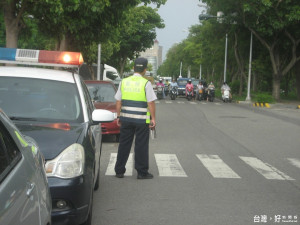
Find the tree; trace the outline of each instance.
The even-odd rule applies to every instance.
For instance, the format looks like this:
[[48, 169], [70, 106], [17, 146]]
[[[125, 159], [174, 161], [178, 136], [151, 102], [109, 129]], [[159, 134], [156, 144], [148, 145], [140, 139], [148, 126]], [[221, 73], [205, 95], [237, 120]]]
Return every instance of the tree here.
[[269, 58], [272, 66], [273, 74], [273, 83], [272, 94], [275, 99], [279, 100], [280, 96], [280, 80], [295, 66], [296, 62], [300, 60], [299, 50], [297, 54], [297, 48], [299, 48], [300, 36], [299, 26], [300, 14], [300, 6], [298, 0], [258, 0], [250, 0], [246, 1], [242, 0], [202, 0], [207, 3], [214, 12], [219, 11], [223, 11], [225, 15], [233, 15], [233, 13], [238, 24], [243, 23], [246, 28], [250, 30], [266, 49], [269, 53]]
[[[18, 45], [18, 39], [21, 29], [26, 26], [24, 18], [29, 16], [38, 22], [40, 30], [47, 34], [50, 34], [58, 40], [58, 49], [62, 45], [61, 41], [63, 41], [67, 44], [76, 40], [76, 44], [80, 42], [78, 46], [85, 46], [91, 44], [92, 41], [98, 41], [102, 38], [108, 38], [105, 32], [110, 33], [109, 31], [112, 25], [116, 26], [122, 16], [124, 11], [141, 3], [147, 4], [152, 2], [158, 4], [156, 5], [164, 4], [166, 0], [117, 0], [113, 1], [105, 0], [87, 0], [83, 1], [77, 0], [41, 0], [37, 1], [33, 0], [0, 0], [0, 8], [3, 13], [6, 31], [6, 47], [16, 48]], [[62, 47], [67, 49], [69, 47]]]
[[124, 69], [128, 59], [132, 60], [141, 52], [152, 46], [156, 37], [156, 28], [163, 28], [164, 26], [163, 22], [156, 10], [146, 6], [138, 6], [131, 9], [127, 12], [122, 24], [119, 28], [118, 32], [119, 48], [112, 56], [115, 60], [114, 64], [116, 64], [122, 77]]

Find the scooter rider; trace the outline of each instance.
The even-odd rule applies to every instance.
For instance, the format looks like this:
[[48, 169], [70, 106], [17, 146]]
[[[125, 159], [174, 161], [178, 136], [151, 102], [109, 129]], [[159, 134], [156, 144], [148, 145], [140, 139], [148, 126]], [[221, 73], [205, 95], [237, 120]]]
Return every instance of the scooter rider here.
[[187, 85], [186, 83], [185, 94], [187, 97], [187, 90], [188, 88], [192, 90], [192, 96], [194, 96], [193, 93], [194, 86], [193, 85], [191, 82], [192, 82], [191, 79], [189, 79]]
[[201, 81], [199, 81], [199, 83], [197, 85], [197, 93], [196, 91], [197, 95], [197, 99], [199, 95], [199, 91], [202, 90], [203, 90], [204, 87]]
[[207, 88], [208, 92], [207, 99], [208, 102], [208, 96], [210, 95], [210, 91], [215, 89], [215, 87], [212, 81]]
[[160, 86], [163, 88], [163, 98], [165, 98], [165, 94], [164, 90], [165, 86], [161, 78], [160, 77], [158, 84], [157, 82], [157, 87]]
[[230, 91], [229, 92], [230, 99], [232, 97], [230, 92], [231, 90], [228, 84], [226, 83], [228, 82], [224, 82], [222, 86], [221, 87], [222, 98], [224, 98], [224, 91], [226, 90]]
[[169, 88], [170, 86], [170, 92], [174, 86], [175, 87], [177, 91], [177, 96], [178, 94], [178, 85], [176, 81], [175, 80], [174, 78], [171, 82]]

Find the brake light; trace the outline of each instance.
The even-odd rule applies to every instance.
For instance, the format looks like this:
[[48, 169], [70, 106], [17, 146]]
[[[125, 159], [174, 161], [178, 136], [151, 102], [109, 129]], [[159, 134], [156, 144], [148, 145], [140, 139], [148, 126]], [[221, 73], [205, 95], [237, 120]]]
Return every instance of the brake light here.
[[24, 49], [4, 48], [0, 48], [0, 61], [6, 61], [2, 63], [6, 63], [24, 64], [45, 65], [52, 65], [54, 66], [65, 65], [80, 66], [83, 62], [83, 58], [80, 52], [66, 52], [56, 51], [36, 50]]

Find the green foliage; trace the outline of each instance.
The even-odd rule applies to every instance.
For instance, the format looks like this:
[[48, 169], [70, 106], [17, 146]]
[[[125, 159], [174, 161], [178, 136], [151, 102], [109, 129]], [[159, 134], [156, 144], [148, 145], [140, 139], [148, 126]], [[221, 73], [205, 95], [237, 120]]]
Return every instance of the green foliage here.
[[238, 94], [239, 92], [240, 85], [240, 81], [238, 80], [233, 81], [231, 84], [229, 84], [231, 88], [232, 94]]
[[5, 27], [3, 13], [4, 12], [0, 11], [0, 47], [5, 47]]
[[275, 101], [275, 100], [271, 93], [258, 93], [255, 95], [254, 96], [252, 100], [256, 101], [254, 102], [267, 103], [274, 103]]

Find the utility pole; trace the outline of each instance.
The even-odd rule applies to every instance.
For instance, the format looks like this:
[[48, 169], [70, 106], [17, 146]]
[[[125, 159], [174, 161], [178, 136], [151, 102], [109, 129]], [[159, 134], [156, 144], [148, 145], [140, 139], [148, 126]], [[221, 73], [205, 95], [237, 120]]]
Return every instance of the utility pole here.
[[101, 58], [101, 44], [98, 44], [98, 55], [97, 70], [97, 80], [100, 80], [100, 72]]
[[250, 91], [251, 75], [252, 59], [252, 49], [253, 35], [251, 31], [250, 44], [250, 48], [249, 63], [248, 79], [247, 92], [246, 102], [247, 100], [248, 102], [251, 101]]

